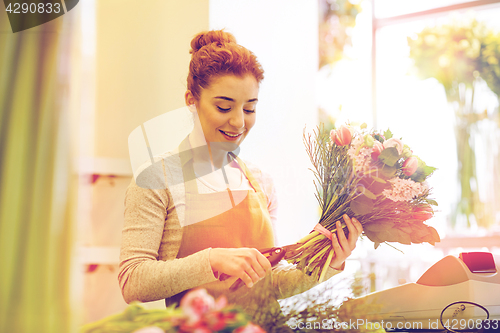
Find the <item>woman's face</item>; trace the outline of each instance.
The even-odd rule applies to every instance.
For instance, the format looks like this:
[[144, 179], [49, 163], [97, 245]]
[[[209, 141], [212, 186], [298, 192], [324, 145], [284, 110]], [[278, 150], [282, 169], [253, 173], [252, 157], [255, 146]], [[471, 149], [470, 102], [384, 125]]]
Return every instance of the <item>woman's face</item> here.
[[207, 142], [230, 142], [237, 145], [241, 144], [255, 123], [256, 117], [256, 107], [259, 88], [258, 82], [251, 74], [241, 77], [230, 75], [225, 75], [214, 79], [210, 86], [201, 90], [199, 101], [195, 99], [189, 90], [186, 94], [186, 102], [188, 105], [195, 104], [202, 129]]

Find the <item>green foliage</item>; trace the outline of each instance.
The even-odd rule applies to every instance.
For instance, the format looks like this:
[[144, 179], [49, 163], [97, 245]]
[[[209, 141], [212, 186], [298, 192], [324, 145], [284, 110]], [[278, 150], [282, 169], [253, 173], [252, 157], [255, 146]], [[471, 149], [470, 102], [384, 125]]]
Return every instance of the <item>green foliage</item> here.
[[315, 177], [316, 198], [322, 211], [322, 215], [319, 222], [327, 226], [334, 223], [342, 216], [342, 212], [348, 207], [350, 202], [356, 195], [356, 189], [357, 183], [352, 181], [353, 167], [352, 162], [347, 153], [348, 146], [331, 145], [329, 134], [322, 126], [314, 133], [314, 138], [310, 135], [304, 135], [304, 141], [309, 157], [314, 168], [312, 171]]
[[391, 167], [393, 167], [397, 162], [400, 158], [397, 148], [394, 147], [390, 147], [383, 150], [380, 155], [379, 158], [383, 163]]
[[482, 45], [481, 46], [481, 58], [478, 64], [478, 71], [480, 72], [480, 76], [485, 80], [491, 90], [498, 96], [500, 96], [500, 68], [499, 64], [500, 56], [500, 34], [497, 34], [489, 30], [485, 36], [484, 36]]
[[348, 0], [319, 0], [320, 19], [319, 26], [319, 68], [333, 63], [339, 60], [344, 56], [344, 45], [351, 45], [350, 29], [355, 26], [356, 17], [361, 11], [361, 7], [360, 3], [354, 4]]
[[376, 140], [382, 143], [386, 140], [383, 139], [385, 138], [381, 136], [382, 135], [376, 134], [375, 133], [374, 137]]
[[384, 135], [385, 139], [389, 139], [393, 137], [393, 135], [391, 131], [389, 130], [391, 129], [387, 129], [384, 133]]
[[437, 201], [436, 201], [432, 199], [428, 199], [426, 200], [428, 204], [436, 206], [438, 206], [438, 205]]
[[370, 199], [368, 196], [364, 195], [360, 195], [360, 196], [356, 198], [351, 202], [350, 207], [353, 212], [357, 215], [364, 215], [370, 213], [373, 209], [373, 199]]
[[434, 172], [437, 168], [425, 165], [427, 164], [419, 158], [417, 156], [418, 162], [418, 167], [416, 171], [410, 178], [411, 179], [416, 182], [422, 182]]
[[138, 329], [149, 326], [157, 326], [161, 328], [166, 332], [174, 332], [176, 331], [168, 318], [181, 317], [181, 311], [171, 307], [164, 309], [147, 310], [137, 302], [132, 303], [121, 313], [106, 317], [98, 321], [84, 325], [80, 329], [80, 333], [106, 333], [110, 332], [119, 333], [130, 333]]
[[421, 78], [436, 78], [444, 87], [449, 97], [455, 94], [459, 83], [463, 83], [470, 88], [475, 78], [480, 75], [494, 93], [500, 96], [500, 68], [498, 59], [500, 58], [500, 34], [488, 28], [484, 23], [472, 18], [453, 19], [449, 24], [424, 28], [415, 38], [408, 37], [408, 44], [410, 48], [410, 56], [413, 60], [416, 71]]
[[380, 175], [388, 179], [393, 177], [396, 175], [397, 171], [397, 167], [395, 166], [389, 166], [385, 164], [381, 166], [382, 167], [378, 170], [380, 171]]

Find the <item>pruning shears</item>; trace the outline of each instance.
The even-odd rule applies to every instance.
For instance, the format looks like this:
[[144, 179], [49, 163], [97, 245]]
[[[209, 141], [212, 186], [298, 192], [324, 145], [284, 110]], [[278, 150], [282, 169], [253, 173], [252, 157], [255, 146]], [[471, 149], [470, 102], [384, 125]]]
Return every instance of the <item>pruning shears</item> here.
[[[281, 247], [275, 247], [267, 248], [259, 250], [269, 261], [274, 268], [282, 259], [287, 259], [292, 255], [294, 251], [301, 244], [295, 244], [293, 245], [289, 245]], [[230, 291], [234, 291], [238, 289], [244, 285], [244, 282], [240, 279], [236, 280], [229, 289]], [[227, 280], [230, 276], [224, 273], [219, 276], [219, 280], [223, 281]]]

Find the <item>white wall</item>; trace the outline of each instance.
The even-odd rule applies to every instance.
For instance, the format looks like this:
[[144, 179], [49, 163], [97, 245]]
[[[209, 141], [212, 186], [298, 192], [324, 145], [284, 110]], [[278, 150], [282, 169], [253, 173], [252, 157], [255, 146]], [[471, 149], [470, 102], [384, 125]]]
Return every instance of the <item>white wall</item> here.
[[211, 29], [224, 28], [235, 35], [238, 42], [255, 53], [265, 69], [265, 78], [261, 86], [257, 111], [257, 123], [241, 148], [241, 156], [271, 173], [276, 184], [280, 203], [278, 230], [278, 240], [281, 245], [291, 244], [307, 234], [317, 222], [317, 204], [315, 199], [309, 160], [305, 152], [302, 136], [304, 127], [313, 128], [317, 125], [316, 89], [315, 84], [318, 62], [318, 10], [316, 1], [292, 0], [278, 0], [274, 1], [258, 0], [235, 1], [227, 0], [211, 0], [209, 6], [209, 24]]
[[190, 58], [190, 42], [193, 36], [200, 31], [208, 29], [208, 0], [148, 0], [147, 4], [136, 0], [96, 0], [96, 45], [96, 74], [95, 157], [130, 160], [127, 143], [129, 134], [142, 123], [166, 112], [184, 106], [184, 96]]

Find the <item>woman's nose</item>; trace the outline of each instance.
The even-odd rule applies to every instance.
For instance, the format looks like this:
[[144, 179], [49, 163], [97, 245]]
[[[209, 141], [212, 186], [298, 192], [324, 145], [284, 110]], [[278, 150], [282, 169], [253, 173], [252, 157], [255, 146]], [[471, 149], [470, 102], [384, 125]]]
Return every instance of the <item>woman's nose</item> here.
[[229, 121], [229, 124], [234, 127], [239, 129], [240, 128], [244, 128], [245, 124], [244, 112], [242, 108], [240, 109], [234, 109], [231, 115], [231, 117]]

